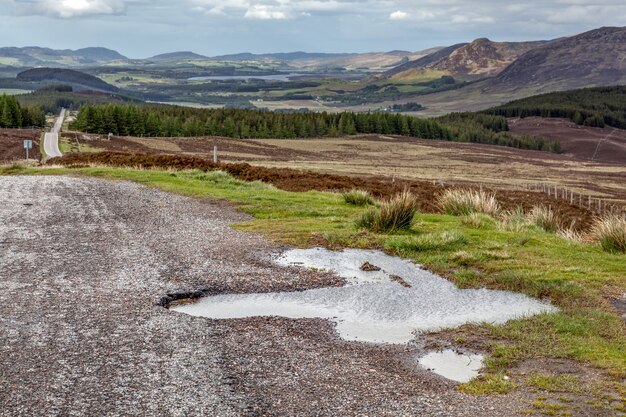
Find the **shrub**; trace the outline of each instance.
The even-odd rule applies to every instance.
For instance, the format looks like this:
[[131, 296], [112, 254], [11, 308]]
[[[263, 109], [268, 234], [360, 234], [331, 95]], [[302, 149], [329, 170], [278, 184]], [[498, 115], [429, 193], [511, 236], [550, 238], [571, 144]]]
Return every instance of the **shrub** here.
[[342, 193], [343, 198], [346, 203], [358, 206], [362, 206], [369, 205], [373, 204], [374, 202], [369, 192], [362, 190], [354, 189], [350, 191]]
[[380, 204], [380, 208], [376, 209], [372, 208], [363, 213], [357, 221], [357, 226], [376, 231], [392, 231], [400, 229], [408, 229], [412, 226], [414, 217], [417, 210], [417, 201], [414, 195], [410, 191], [405, 191]]
[[616, 215], [611, 214], [596, 218], [592, 227], [592, 234], [594, 238], [602, 247], [604, 251], [612, 253], [626, 253], [626, 218]]
[[551, 209], [544, 206], [535, 206], [528, 215], [529, 222], [533, 224], [547, 232], [556, 232], [559, 228], [559, 222], [556, 215]]
[[464, 215], [469, 215], [472, 213], [483, 213], [491, 215], [497, 215], [500, 211], [500, 207], [494, 195], [487, 193], [482, 190], [478, 191], [465, 189], [449, 189], [439, 196], [438, 202], [443, 211], [448, 214], [457, 216]]

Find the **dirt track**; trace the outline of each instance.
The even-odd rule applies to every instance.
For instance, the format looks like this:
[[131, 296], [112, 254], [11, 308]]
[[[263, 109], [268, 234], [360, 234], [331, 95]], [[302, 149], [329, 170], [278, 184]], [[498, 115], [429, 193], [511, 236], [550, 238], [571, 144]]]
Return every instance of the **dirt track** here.
[[292, 320], [273, 318], [215, 321], [173, 313], [157, 304], [165, 293], [203, 289], [218, 291], [265, 291], [330, 285], [338, 281], [326, 275], [278, 268], [267, 261], [267, 254], [279, 249], [260, 237], [234, 231], [228, 224], [245, 219], [226, 205], [169, 195], [131, 183], [58, 177], [1, 177], [0, 186], [0, 218], [0, 242], [3, 250], [0, 271], [0, 416], [42, 416], [51, 415], [100, 416], [115, 415], [164, 416], [510, 416], [525, 405], [518, 396], [484, 398], [463, 396], [446, 380], [415, 367], [413, 348], [383, 347], [338, 341], [331, 326], [323, 320]]

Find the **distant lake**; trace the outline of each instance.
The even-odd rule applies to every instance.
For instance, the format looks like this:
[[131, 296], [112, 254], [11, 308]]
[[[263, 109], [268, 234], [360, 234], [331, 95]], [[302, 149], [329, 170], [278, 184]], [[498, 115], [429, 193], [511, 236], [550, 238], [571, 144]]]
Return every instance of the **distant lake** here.
[[279, 81], [288, 82], [292, 77], [304, 75], [297, 73], [283, 73], [285, 74], [263, 75], [246, 75], [224, 76], [212, 76], [194, 77], [187, 79], [190, 81], [197, 81], [220, 80], [243, 80], [256, 79], [272, 81]]

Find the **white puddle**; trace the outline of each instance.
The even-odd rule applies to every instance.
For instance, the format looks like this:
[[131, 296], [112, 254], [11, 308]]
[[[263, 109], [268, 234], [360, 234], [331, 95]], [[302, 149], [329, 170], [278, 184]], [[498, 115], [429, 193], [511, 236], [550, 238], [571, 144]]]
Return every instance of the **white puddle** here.
[[[516, 293], [483, 289], [460, 289], [450, 282], [420, 268], [417, 264], [376, 251], [364, 250], [349, 250], [335, 252], [324, 249], [290, 250], [275, 260], [279, 265], [290, 265], [329, 270], [346, 279], [350, 284], [344, 287], [314, 289], [301, 292], [258, 294], [229, 294], [206, 297], [195, 303], [173, 306], [172, 310], [192, 315], [217, 319], [228, 319], [261, 316], [278, 316], [290, 318], [325, 318], [335, 323], [338, 334], [345, 340], [378, 343], [389, 343], [402, 344], [414, 339], [416, 333], [460, 326], [469, 323], [503, 323], [509, 320], [557, 310], [550, 304]], [[382, 270], [366, 272], [359, 269], [366, 261]], [[410, 288], [392, 280], [393, 276], [400, 277]]]
[[419, 359], [419, 364], [423, 367], [451, 380], [463, 383], [468, 382], [475, 377], [479, 375], [479, 372], [483, 365], [483, 355], [467, 354], [459, 354], [452, 350], [446, 350], [439, 352], [432, 352]]

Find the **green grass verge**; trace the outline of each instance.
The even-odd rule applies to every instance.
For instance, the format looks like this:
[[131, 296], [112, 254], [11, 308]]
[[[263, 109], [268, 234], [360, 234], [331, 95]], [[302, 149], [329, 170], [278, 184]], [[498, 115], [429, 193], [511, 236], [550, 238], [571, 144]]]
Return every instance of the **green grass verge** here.
[[[236, 225], [239, 230], [262, 233], [274, 240], [301, 247], [322, 243], [332, 247], [369, 247], [382, 248], [425, 265], [431, 270], [449, 278], [462, 287], [487, 287], [511, 290], [550, 300], [560, 308], [559, 312], [511, 321], [503, 325], [475, 325], [492, 341], [486, 366], [489, 374], [461, 387], [464, 391], [475, 393], [503, 393], [514, 389], [515, 385], [501, 376], [522, 360], [540, 357], [575, 359], [602, 369], [608, 384], [626, 377], [626, 327], [622, 318], [613, 312], [603, 294], [626, 292], [626, 255], [603, 252], [599, 245], [575, 243], [546, 232], [535, 226], [518, 231], [501, 229], [493, 222], [480, 220], [479, 224], [466, 218], [437, 214], [417, 214], [411, 229], [392, 233], [375, 233], [357, 229], [354, 225], [357, 218], [367, 209], [346, 203], [341, 194], [324, 192], [288, 193], [263, 183], [239, 181], [222, 172], [205, 173], [196, 171], [175, 172], [110, 168], [42, 168], [0, 167], [0, 175], [23, 174], [79, 174], [115, 180], [130, 180], [163, 190], [188, 196], [224, 199], [236, 204], [241, 210], [253, 216], [252, 220]], [[556, 382], [536, 377], [525, 382], [531, 386], [549, 384], [567, 387], [566, 381]]]

